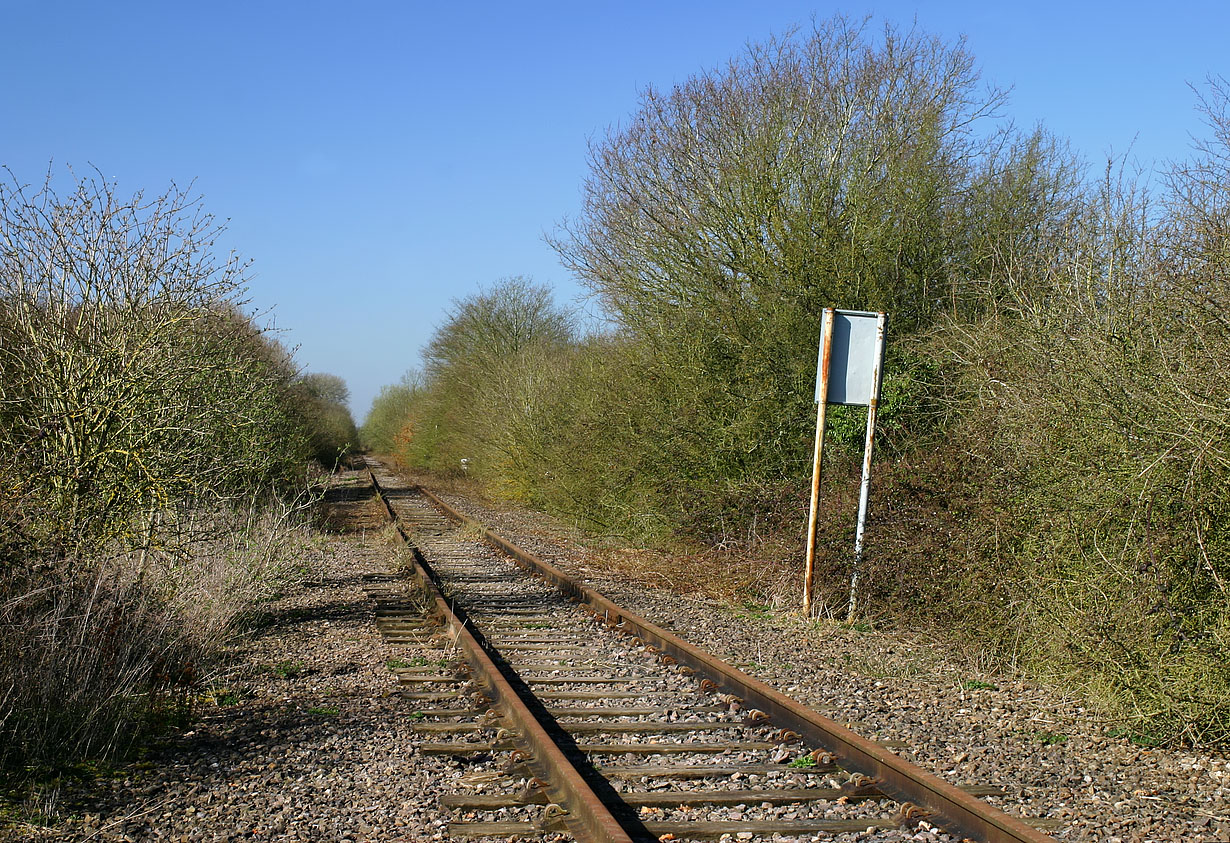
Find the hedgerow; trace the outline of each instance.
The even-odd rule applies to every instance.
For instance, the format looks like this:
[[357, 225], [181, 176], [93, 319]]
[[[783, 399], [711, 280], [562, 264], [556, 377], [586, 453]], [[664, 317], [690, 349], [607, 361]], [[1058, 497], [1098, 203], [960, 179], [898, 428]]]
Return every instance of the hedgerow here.
[[[541, 506], [628, 541], [672, 544], [735, 571], [737, 552], [782, 575], [727, 578], [763, 590], [755, 598], [792, 602], [803, 550], [819, 313], [826, 306], [889, 311], [889, 354], [872, 497], [865, 615], [973, 641], [987, 658], [1079, 688], [1139, 731], [1183, 741], [1230, 740], [1230, 520], [1230, 286], [1230, 100], [1224, 80], [1212, 80], [1201, 100], [1211, 137], [1149, 191], [1111, 164], [1098, 178], [1059, 140], [1040, 130], [1024, 134], [997, 120], [1004, 94], [983, 86], [965, 44], [833, 18], [809, 30], [754, 46], [722, 68], [697, 75], [666, 92], [647, 89], [631, 118], [594, 142], [582, 211], [551, 238], [564, 263], [592, 292], [608, 323], [579, 334], [544, 289], [516, 280], [457, 303], [428, 348], [423, 379], [380, 406], [384, 442], [411, 466], [474, 477], [494, 493]], [[832, 414], [819, 541], [821, 570], [838, 584], [848, 575], [863, 410], [837, 407]], [[526, 313], [524, 340], [509, 344], [497, 325]], [[818, 602], [822, 613], [843, 616], [845, 590], [837, 588]]]

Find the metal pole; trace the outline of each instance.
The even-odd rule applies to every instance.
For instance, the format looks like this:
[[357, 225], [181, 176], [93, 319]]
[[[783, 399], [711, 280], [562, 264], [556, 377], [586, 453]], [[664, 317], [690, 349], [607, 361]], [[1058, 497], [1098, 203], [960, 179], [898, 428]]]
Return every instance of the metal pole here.
[[865, 447], [860, 490], [859, 507], [855, 543], [855, 559], [851, 577], [848, 610], [846, 622], [852, 624], [856, 615], [857, 595], [863, 552], [866, 514], [868, 506], [870, 483], [870, 476], [876, 418], [881, 386], [886, 314], [878, 313], [874, 355], [873, 382], [873, 390], [869, 400]]
[[811, 617], [814, 571], [816, 529], [821, 471], [823, 442], [825, 433], [828, 384], [834, 320], [834, 308], [827, 308], [823, 311], [820, 359], [818, 368], [817, 397], [818, 404], [815, 442], [813, 458], [813, 467], [807, 535], [805, 572], [803, 588], [803, 612], [806, 617]]

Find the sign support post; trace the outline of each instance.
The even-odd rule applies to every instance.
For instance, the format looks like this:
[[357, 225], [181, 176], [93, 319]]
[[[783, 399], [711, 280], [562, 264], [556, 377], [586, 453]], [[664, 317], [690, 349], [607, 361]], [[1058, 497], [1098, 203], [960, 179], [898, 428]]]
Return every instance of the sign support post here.
[[810, 617], [813, 591], [816, 528], [818, 510], [823, 444], [825, 434], [828, 382], [831, 354], [834, 313], [833, 308], [827, 308], [823, 311], [820, 358], [817, 385], [817, 417], [807, 535], [805, 572], [803, 592], [803, 615]]
[[886, 314], [838, 310], [827, 307], [823, 312], [816, 385], [817, 422], [807, 534], [807, 545], [803, 591], [803, 612], [810, 618], [813, 608], [815, 555], [823, 445], [826, 422], [826, 408], [829, 403], [868, 406], [868, 414], [855, 543], [855, 555], [850, 584], [847, 623], [852, 623], [855, 616], [864, 546], [864, 535], [869, 496], [871, 464], [875, 427], [882, 376]]
[[855, 543], [855, 558], [851, 576], [846, 624], [853, 624], [856, 611], [858, 586], [863, 555], [865, 526], [869, 497], [871, 465], [874, 441], [874, 436], [882, 372], [882, 365], [885, 337], [885, 314], [881, 313], [877, 316], [873, 375], [874, 391], [869, 397], [865, 448], [860, 489], [859, 506]]

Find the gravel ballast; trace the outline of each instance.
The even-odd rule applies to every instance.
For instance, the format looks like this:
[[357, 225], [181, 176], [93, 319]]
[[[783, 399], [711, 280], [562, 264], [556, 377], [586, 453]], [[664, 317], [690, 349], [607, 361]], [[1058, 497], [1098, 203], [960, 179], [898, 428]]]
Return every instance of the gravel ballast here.
[[[443, 499], [513, 542], [627, 607], [869, 738], [907, 743], [897, 753], [957, 785], [996, 785], [1007, 795], [988, 800], [1017, 816], [1051, 818], [1047, 833], [1061, 840], [1119, 843], [1230, 842], [1230, 755], [1211, 750], [1144, 747], [1112, 734], [1113, 729], [1077, 698], [1012, 676], [987, 675], [923, 637], [882, 632], [858, 632], [833, 623], [808, 622], [796, 613], [741, 610], [713, 601], [611, 577], [604, 571], [603, 554], [587, 548], [584, 536], [539, 513], [476, 500], [433, 488]], [[432, 489], [430, 478], [413, 478]]]
[[[234, 647], [232, 672], [215, 684], [216, 705], [204, 706], [191, 730], [160, 742], [141, 760], [117, 766], [115, 775], [61, 786], [55, 825], [0, 830], [0, 840], [280, 840], [427, 841], [447, 839], [448, 814], [437, 806], [443, 795], [505, 788], [493, 759], [425, 755], [418, 748], [438, 738], [415, 732], [417, 702], [404, 697], [395, 672], [408, 662], [436, 663], [442, 652], [382, 640], [368, 587], [374, 578], [387, 579], [394, 555], [373, 502], [358, 494], [340, 518], [357, 531], [321, 536], [321, 575], [263, 606], [262, 622]], [[486, 504], [445, 493], [441, 496], [510, 539], [626, 606], [870, 738], [907, 743], [898, 753], [958, 785], [999, 785], [1007, 795], [990, 800], [1014, 815], [1054, 819], [1046, 832], [1061, 840], [1230, 842], [1230, 758], [1213, 752], [1145, 748], [1114, 736], [1077, 700], [1013, 677], [976, 673], [930, 640], [880, 632], [860, 633], [782, 612], [751, 612], [610, 577], [581, 537], [537, 513]], [[364, 477], [357, 473], [339, 476], [338, 483], [358, 490]], [[940, 840], [943, 836], [920, 831], [893, 839]], [[725, 817], [759, 809], [723, 808]], [[887, 839], [870, 834], [835, 839]], [[787, 815], [761, 805], [766, 816]]]
[[[360, 525], [359, 531], [320, 536], [317, 579], [288, 588], [282, 597], [261, 606], [256, 629], [233, 645], [232, 668], [213, 685], [214, 702], [202, 702], [191, 730], [160, 741], [141, 760], [117, 765], [114, 774], [87, 781], [64, 781], [55, 807], [60, 820], [50, 827], [26, 825], [0, 831], [0, 840], [197, 841], [246, 840], [325, 841], [429, 841], [446, 839], [447, 818], [436, 803], [467, 770], [444, 759], [424, 757], [416, 750], [423, 738], [413, 732], [413, 704], [402, 699], [389, 663], [415, 658], [418, 650], [384, 643], [375, 626], [374, 604], [364, 590], [365, 576], [386, 574], [393, 554], [374, 503], [360, 496], [339, 519]], [[356, 473], [341, 475], [335, 482], [359, 488], [366, 476]]]

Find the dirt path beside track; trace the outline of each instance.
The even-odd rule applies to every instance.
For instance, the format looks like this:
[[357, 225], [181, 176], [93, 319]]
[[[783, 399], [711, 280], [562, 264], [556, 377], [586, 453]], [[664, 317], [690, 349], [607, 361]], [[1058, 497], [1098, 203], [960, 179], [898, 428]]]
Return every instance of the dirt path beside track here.
[[0, 832], [2, 840], [193, 841], [248, 840], [325, 841], [424, 841], [443, 839], [447, 818], [437, 813], [437, 791], [450, 772], [437, 761], [419, 756], [406, 702], [397, 697], [397, 681], [386, 665], [399, 654], [377, 634], [373, 603], [362, 588], [365, 574], [385, 573], [393, 552], [383, 537], [383, 513], [357, 491], [365, 481], [364, 474], [340, 475], [331, 494], [334, 519], [341, 531], [320, 536], [314, 566], [321, 575], [260, 606], [252, 633], [235, 645], [232, 671], [212, 683], [215, 702], [203, 701], [191, 730], [156, 743], [140, 760], [116, 765], [110, 775], [85, 781], [64, 781], [58, 794], [59, 822], [50, 827], [27, 826]]

